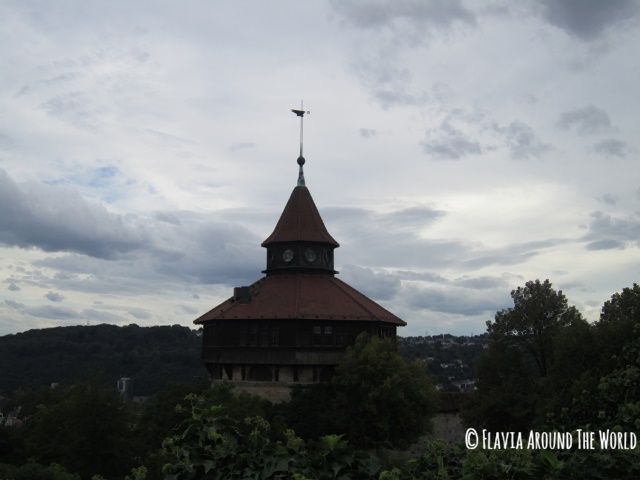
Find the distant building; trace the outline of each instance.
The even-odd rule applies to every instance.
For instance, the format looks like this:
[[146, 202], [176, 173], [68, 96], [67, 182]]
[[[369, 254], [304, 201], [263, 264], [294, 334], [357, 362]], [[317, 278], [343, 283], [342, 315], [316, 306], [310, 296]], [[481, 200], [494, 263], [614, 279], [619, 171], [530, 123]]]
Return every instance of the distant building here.
[[453, 385], [457, 387], [461, 392], [468, 392], [476, 390], [476, 381], [472, 379], [465, 379], [467, 380], [455, 381], [454, 380]]
[[288, 398], [290, 385], [323, 382], [331, 378], [346, 349], [361, 332], [384, 337], [396, 337], [396, 327], [407, 325], [401, 319], [336, 277], [334, 266], [334, 249], [340, 245], [328, 232], [306, 185], [303, 172], [304, 159], [301, 146], [298, 181], [273, 231], [261, 245], [267, 250], [265, 276], [249, 286], [236, 287], [232, 297], [195, 320], [203, 329], [202, 359], [213, 381], [230, 381], [245, 390], [276, 400]]
[[133, 380], [129, 377], [121, 377], [117, 382], [116, 388], [122, 397], [126, 400], [131, 400], [133, 397]]

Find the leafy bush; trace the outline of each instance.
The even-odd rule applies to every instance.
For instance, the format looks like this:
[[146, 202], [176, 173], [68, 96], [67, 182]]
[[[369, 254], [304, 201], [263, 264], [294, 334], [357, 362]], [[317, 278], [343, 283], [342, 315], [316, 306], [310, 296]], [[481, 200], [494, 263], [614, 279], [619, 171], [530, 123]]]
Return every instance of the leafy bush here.
[[191, 415], [184, 425], [182, 432], [168, 438], [164, 443], [165, 452], [172, 460], [163, 468], [167, 480], [210, 479], [230, 480], [251, 478], [270, 479], [295, 478], [299, 480], [312, 478], [320, 480], [340, 478], [349, 479], [371, 479], [379, 469], [375, 457], [352, 450], [339, 434], [321, 437], [317, 442], [307, 443], [290, 430], [285, 431], [282, 439], [275, 439], [269, 423], [263, 417], [248, 417], [241, 421], [226, 416], [224, 406], [210, 405], [204, 396], [190, 395], [187, 399]]

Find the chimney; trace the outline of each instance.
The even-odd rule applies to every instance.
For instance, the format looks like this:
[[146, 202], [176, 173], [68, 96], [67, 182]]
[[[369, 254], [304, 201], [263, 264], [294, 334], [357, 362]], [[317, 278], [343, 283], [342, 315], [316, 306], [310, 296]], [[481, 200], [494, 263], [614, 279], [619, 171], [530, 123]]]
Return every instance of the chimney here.
[[234, 287], [234, 301], [235, 301], [241, 304], [246, 304], [250, 303], [251, 297], [250, 286], [243, 286], [241, 287]]

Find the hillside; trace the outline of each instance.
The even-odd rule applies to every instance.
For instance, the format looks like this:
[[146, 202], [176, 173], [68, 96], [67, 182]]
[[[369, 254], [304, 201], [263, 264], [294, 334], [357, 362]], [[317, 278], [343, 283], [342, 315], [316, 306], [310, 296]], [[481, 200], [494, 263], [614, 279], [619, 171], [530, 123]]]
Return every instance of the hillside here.
[[[71, 384], [93, 376], [113, 384], [121, 377], [133, 377], [135, 395], [150, 395], [173, 383], [194, 383], [206, 379], [207, 374], [200, 361], [201, 339], [198, 332], [178, 325], [146, 327], [131, 325], [121, 327], [104, 324], [95, 326], [76, 326], [41, 329], [0, 337], [0, 392], [10, 392], [20, 388], [47, 386], [52, 383]], [[399, 351], [406, 359], [421, 361], [437, 385], [446, 390], [455, 390], [458, 383], [475, 379], [474, 364], [487, 340], [483, 336], [463, 337], [446, 335], [429, 337], [398, 337]]]
[[31, 330], [22, 333], [0, 337], [0, 392], [10, 392], [18, 388], [46, 386], [54, 382], [65, 384], [73, 383], [88, 377], [96, 376], [115, 385], [117, 379], [124, 376], [135, 378], [135, 395], [150, 395], [170, 383], [190, 383], [206, 378], [206, 372], [200, 361], [200, 338], [197, 332], [179, 325], [146, 327], [131, 325], [121, 327], [103, 324], [95, 326], [73, 326]]

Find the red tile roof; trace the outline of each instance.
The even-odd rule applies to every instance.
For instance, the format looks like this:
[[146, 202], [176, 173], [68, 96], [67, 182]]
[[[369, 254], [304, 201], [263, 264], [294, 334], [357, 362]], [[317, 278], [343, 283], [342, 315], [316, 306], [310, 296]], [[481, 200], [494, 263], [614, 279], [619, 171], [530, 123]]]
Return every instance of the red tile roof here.
[[273, 232], [261, 245], [265, 247], [273, 243], [280, 242], [299, 241], [322, 242], [328, 243], [335, 247], [340, 246], [328, 232], [315, 204], [307, 188], [303, 186], [297, 186], [294, 189], [287, 203]]
[[330, 275], [308, 274], [278, 274], [265, 277], [250, 285], [251, 299], [249, 303], [237, 303], [232, 297], [195, 320], [195, 323], [199, 324], [214, 320], [255, 319], [280, 319], [362, 321], [379, 321], [404, 327], [405, 322], [344, 282]]

